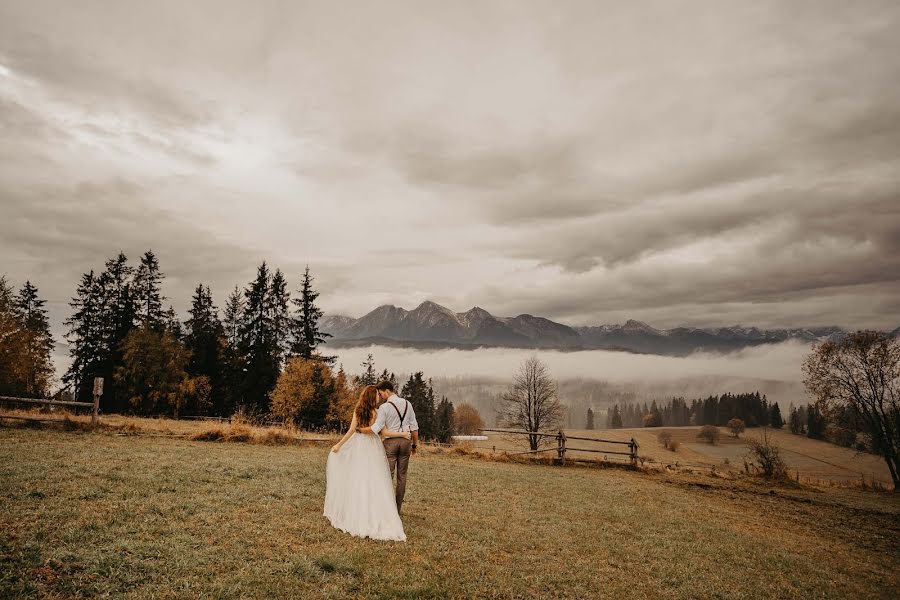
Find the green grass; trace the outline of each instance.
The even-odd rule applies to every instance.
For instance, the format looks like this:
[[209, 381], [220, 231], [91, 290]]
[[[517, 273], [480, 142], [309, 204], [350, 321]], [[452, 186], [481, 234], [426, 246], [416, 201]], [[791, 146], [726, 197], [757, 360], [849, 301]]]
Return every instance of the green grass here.
[[500, 463], [444, 454], [419, 456], [411, 465], [404, 518], [407, 544], [361, 540], [332, 529], [322, 516], [326, 448], [201, 442], [164, 438], [21, 428], [0, 428], [0, 527], [0, 597], [259, 598], [474, 598], [570, 597], [651, 598], [888, 598], [900, 595], [900, 501], [895, 497], [851, 490], [779, 489], [698, 477], [651, 475], [624, 471]]

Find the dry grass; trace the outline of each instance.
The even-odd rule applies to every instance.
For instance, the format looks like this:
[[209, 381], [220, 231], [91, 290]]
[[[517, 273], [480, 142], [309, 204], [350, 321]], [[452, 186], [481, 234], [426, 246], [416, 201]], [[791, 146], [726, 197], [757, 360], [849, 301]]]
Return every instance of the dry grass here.
[[[239, 442], [270, 445], [283, 444], [298, 444], [316, 441], [330, 442], [339, 439], [337, 435], [312, 433], [289, 427], [269, 426], [257, 426], [238, 418], [228, 420], [179, 420], [164, 418], [155, 419], [120, 415], [101, 416], [98, 430], [123, 435], [163, 436], [188, 439], [196, 441]], [[32, 410], [3, 410], [0, 414], [0, 421], [8, 426], [21, 427], [51, 427], [57, 425], [68, 430], [92, 430], [90, 415], [76, 415], [63, 411], [49, 413]], [[50, 422], [35, 422], [12, 419], [4, 420], [4, 416], [54, 419]]]
[[359, 540], [332, 529], [321, 515], [327, 447], [204, 443], [171, 436], [121, 436], [112, 431], [0, 428], [0, 597], [249, 598], [527, 598], [548, 597], [683, 598], [888, 598], [900, 595], [900, 498], [842, 489], [817, 490], [671, 473], [554, 467], [474, 459], [455, 449], [429, 450], [412, 461], [404, 520], [409, 542], [401, 544]]

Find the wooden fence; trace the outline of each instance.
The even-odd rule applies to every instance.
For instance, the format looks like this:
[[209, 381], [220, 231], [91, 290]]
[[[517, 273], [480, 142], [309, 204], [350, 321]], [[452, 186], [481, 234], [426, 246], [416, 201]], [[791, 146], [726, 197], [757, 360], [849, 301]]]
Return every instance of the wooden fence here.
[[[16, 397], [0, 396], [0, 402], [6, 402], [18, 404], [38, 405], [51, 407], [58, 406], [73, 408], [88, 408], [92, 409], [92, 415], [91, 422], [93, 426], [98, 423], [99, 404], [99, 395], [95, 397], [93, 402], [60, 401], [47, 399], [23, 398]], [[7, 415], [2, 415], [0, 418], [7, 419], [14, 419], [30, 421], [48, 421], [57, 419], [45, 419], [37, 417], [26, 417]]]
[[[623, 456], [627, 456], [632, 465], [636, 465], [638, 461], [638, 443], [632, 438], [628, 441], [612, 440], [600, 438], [577, 436], [568, 436], [564, 431], [560, 430], [556, 433], [548, 433], [532, 432], [521, 430], [495, 429], [483, 429], [479, 431], [511, 435], [524, 435], [529, 437], [552, 438], [556, 439], [556, 447], [551, 447], [540, 449], [509, 453], [513, 455], [522, 454], [538, 454], [546, 452], [556, 452], [558, 462], [564, 466], [567, 452], [584, 452]], [[569, 440], [584, 441], [622, 446], [627, 446], [629, 451], [580, 448], [574, 447], [568, 445]]]

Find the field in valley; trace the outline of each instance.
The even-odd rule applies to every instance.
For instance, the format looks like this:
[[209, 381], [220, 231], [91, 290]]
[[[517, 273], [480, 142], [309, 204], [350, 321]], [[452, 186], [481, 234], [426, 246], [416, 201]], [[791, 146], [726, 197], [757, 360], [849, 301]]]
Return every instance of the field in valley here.
[[699, 475], [641, 473], [619, 470], [496, 462], [448, 453], [427, 453], [413, 460], [404, 519], [409, 542], [404, 544], [355, 539], [331, 528], [323, 517], [325, 445], [268, 445], [192, 441], [167, 435], [122, 435], [112, 431], [66, 431], [59, 428], [0, 427], [0, 492], [4, 508], [0, 521], [0, 597], [255, 598], [467, 598], [578, 597], [643, 598], [892, 598], [900, 593], [900, 500], [892, 495], [849, 489], [786, 486], [774, 488], [751, 481], [727, 481]]
[[[649, 460], [684, 465], [716, 466], [717, 470], [733, 472], [743, 470], [743, 461], [749, 450], [748, 439], [762, 438], [763, 430], [759, 428], [749, 429], [736, 440], [725, 428], [720, 428], [721, 438], [717, 444], [713, 445], [698, 440], [699, 427], [665, 427], [610, 430], [566, 430], [567, 435], [627, 441], [633, 437], [639, 445], [639, 455]], [[891, 477], [884, 460], [877, 456], [834, 445], [830, 443], [792, 434], [785, 430], [766, 429], [766, 433], [771, 441], [778, 445], [793, 477], [799, 471], [801, 481], [847, 483], [874, 480], [890, 487]], [[512, 438], [492, 433], [487, 442], [477, 442], [479, 449], [492, 449], [513, 451], [525, 449], [521, 437]], [[571, 440], [569, 447], [608, 450], [627, 450], [627, 448], [590, 442]], [[663, 447], [656, 437], [663, 431], [670, 433], [680, 446], [673, 452]], [[595, 453], [570, 452], [567, 457], [594, 459], [599, 456]], [[609, 454], [609, 460], [623, 459]]]

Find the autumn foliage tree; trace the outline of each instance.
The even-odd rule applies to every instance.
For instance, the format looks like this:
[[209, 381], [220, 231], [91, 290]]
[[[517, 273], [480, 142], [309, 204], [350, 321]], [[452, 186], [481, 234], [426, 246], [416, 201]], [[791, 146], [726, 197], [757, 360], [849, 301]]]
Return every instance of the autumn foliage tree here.
[[0, 276], [0, 395], [12, 395], [15, 385], [15, 370], [19, 352], [16, 337], [20, 329], [20, 324], [13, 300], [14, 294], [13, 288], [9, 285], [5, 277]]
[[704, 425], [698, 434], [698, 438], [703, 440], [710, 444], [716, 444], [720, 437], [720, 432], [717, 426], [711, 425]]
[[744, 421], [738, 418], [732, 418], [727, 422], [726, 426], [729, 430], [734, 438], [738, 438], [740, 434], [745, 432], [746, 427]]
[[272, 395], [272, 413], [283, 421], [308, 428], [319, 429], [329, 425], [329, 416], [343, 419], [343, 415], [335, 414], [335, 407], [349, 405], [349, 393], [345, 386], [346, 376], [336, 377], [327, 363], [323, 360], [292, 357], [288, 362], [284, 370], [279, 377]]
[[116, 393], [120, 395], [120, 402], [128, 407], [130, 412], [146, 415], [168, 415], [176, 417], [187, 413], [192, 414], [205, 412], [209, 406], [211, 389], [208, 376], [190, 377], [186, 371], [190, 357], [190, 352], [168, 332], [160, 332], [148, 325], [131, 331], [123, 344], [123, 363], [115, 372]]
[[4, 277], [0, 277], [0, 395], [9, 395], [33, 397], [46, 397], [49, 393], [54, 371], [52, 360], [52, 352], [54, 345], [44, 300], [39, 296], [37, 288], [28, 281], [16, 295]]
[[36, 287], [27, 280], [14, 301], [20, 324], [18, 336], [20, 353], [18, 363], [20, 379], [23, 395], [31, 397], [46, 397], [50, 392], [50, 385], [54, 371], [52, 356], [54, 345], [44, 300], [39, 295]]
[[480, 430], [484, 428], [484, 422], [478, 410], [472, 404], [464, 403], [455, 408], [454, 415], [454, 426], [455, 430], [458, 435], [476, 435], [480, 433]]
[[351, 385], [348, 376], [341, 365], [335, 377], [336, 393], [334, 400], [330, 406], [326, 419], [327, 423], [330, 427], [343, 430], [351, 424], [354, 409], [357, 403], [360, 389]]

